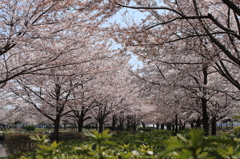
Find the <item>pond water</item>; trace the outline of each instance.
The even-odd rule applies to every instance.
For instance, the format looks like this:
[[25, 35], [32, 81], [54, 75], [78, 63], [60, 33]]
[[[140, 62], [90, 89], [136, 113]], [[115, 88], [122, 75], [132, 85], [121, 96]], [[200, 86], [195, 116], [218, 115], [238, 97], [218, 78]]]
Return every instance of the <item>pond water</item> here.
[[2, 141], [0, 141], [0, 157], [4, 157], [7, 156], [7, 155], [5, 151], [4, 142]]

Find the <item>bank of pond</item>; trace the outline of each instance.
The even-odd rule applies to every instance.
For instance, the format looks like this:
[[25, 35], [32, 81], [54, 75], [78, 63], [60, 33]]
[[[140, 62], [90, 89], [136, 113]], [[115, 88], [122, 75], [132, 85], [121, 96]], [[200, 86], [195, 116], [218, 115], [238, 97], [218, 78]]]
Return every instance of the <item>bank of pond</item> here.
[[209, 159], [216, 158], [220, 159], [231, 158], [240, 158], [240, 149], [239, 128], [235, 128], [231, 133], [222, 133], [217, 136], [204, 136], [203, 130], [198, 129], [185, 130], [178, 133], [180, 134], [174, 134], [170, 131], [166, 130], [154, 130], [146, 132], [142, 131], [120, 132], [110, 132], [109, 130], [99, 133], [95, 130], [84, 133], [74, 132], [65, 132], [60, 133], [59, 138], [60, 142], [58, 143], [50, 140], [48, 135], [41, 133], [30, 133], [10, 134], [6, 135], [4, 143], [5, 143], [6, 152], [9, 159], [56, 159], [99, 159], [111, 158], [122, 159], [129, 159], [133, 158], [138, 159], [149, 159], [160, 158], [167, 159], [171, 158], [188, 159], [192, 158], [195, 159], [202, 158]]

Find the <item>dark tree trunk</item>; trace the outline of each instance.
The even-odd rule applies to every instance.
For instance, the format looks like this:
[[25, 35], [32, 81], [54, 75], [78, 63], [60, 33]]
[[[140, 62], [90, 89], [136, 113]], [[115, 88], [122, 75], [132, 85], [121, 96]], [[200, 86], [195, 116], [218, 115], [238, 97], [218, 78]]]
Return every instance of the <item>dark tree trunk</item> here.
[[160, 125], [157, 121], [156, 125], [156, 129], [159, 129]]
[[175, 118], [175, 134], [179, 133], [178, 132], [178, 117], [176, 113]]
[[117, 115], [113, 115], [112, 118], [112, 131], [116, 130], [115, 129], [115, 127], [117, 123]]
[[186, 124], [185, 123], [180, 125], [179, 126], [179, 130], [185, 130]]
[[135, 131], [137, 130], [137, 126], [135, 124], [131, 126], [132, 130]]
[[211, 122], [211, 135], [216, 135], [216, 117], [214, 115]]
[[59, 128], [60, 124], [59, 126], [60, 122], [60, 117], [61, 116], [57, 115], [55, 120], [54, 123], [54, 128], [53, 139], [54, 141], [59, 142]]
[[144, 129], [145, 129], [146, 125], [145, 122], [143, 122], [141, 123]]
[[[203, 90], [202, 89], [203, 93], [203, 97], [201, 98], [202, 106], [202, 113], [203, 123], [204, 135], [207, 136], [209, 135], [209, 121], [208, 121], [209, 119], [207, 111], [207, 99], [205, 98], [206, 92], [206, 88], [202, 88]], [[207, 85], [208, 81], [207, 77], [208, 75], [207, 71], [208, 67], [207, 66], [203, 68], [203, 71], [204, 83], [202, 84]]]
[[[135, 121], [132, 123], [132, 127], [133, 131], [136, 131], [137, 129], [137, 125]], [[135, 120], [135, 119], [134, 118], [134, 120]]]
[[203, 123], [204, 135], [207, 136], [209, 135], [209, 124], [208, 120], [209, 120], [207, 112], [207, 99], [206, 98], [202, 98], [202, 111]]
[[167, 124], [167, 126], [166, 124], [167, 130], [171, 130], [172, 125], [171, 124]]
[[163, 131], [164, 127], [164, 124], [161, 124], [161, 128]]
[[192, 128], [196, 127], [194, 126], [194, 122], [192, 121], [190, 122], [191, 128]]
[[101, 121], [99, 121], [99, 127], [98, 132], [102, 133], [103, 131], [103, 122]]
[[124, 130], [124, 125], [122, 124], [119, 125], [119, 130], [122, 131]]
[[82, 132], [83, 128], [83, 121], [84, 120], [80, 119], [76, 122], [78, 122], [78, 132]]
[[123, 131], [124, 129], [124, 121], [125, 121], [124, 117], [120, 117], [119, 122], [119, 127], [120, 131]]
[[96, 131], [98, 131], [98, 121], [96, 124]]
[[130, 129], [130, 120], [128, 118], [127, 123], [127, 131], [131, 130]]
[[201, 119], [199, 117], [196, 122], [196, 128], [201, 128]]

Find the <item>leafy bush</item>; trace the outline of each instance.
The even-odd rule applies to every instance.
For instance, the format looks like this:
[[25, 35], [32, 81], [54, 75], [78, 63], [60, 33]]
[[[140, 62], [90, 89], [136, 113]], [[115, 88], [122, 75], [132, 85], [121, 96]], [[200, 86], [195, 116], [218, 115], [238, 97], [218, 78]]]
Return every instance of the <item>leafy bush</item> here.
[[22, 128], [25, 129], [27, 130], [25, 131], [34, 131], [35, 130], [35, 126], [26, 126]]
[[5, 142], [6, 152], [9, 155], [16, 155], [16, 154], [21, 152], [22, 153], [33, 152], [36, 148], [36, 142], [29, 138], [33, 134], [9, 134], [5, 137], [4, 144]]
[[240, 138], [240, 127], [236, 127], [238, 128], [234, 128], [233, 132], [236, 137]]
[[[80, 141], [84, 140], [84, 135], [82, 133], [78, 132], [59, 132], [59, 141], [65, 141], [78, 140], [82, 140]], [[51, 133], [50, 136], [51, 139], [53, 139], [53, 133]]]
[[[173, 136], [160, 132], [146, 133], [140, 133], [135, 135], [129, 134], [112, 136], [107, 129], [101, 133], [96, 132], [95, 130], [90, 133], [86, 133], [85, 135], [91, 138], [90, 142], [82, 143], [75, 143], [71, 145], [67, 143], [58, 143], [54, 142], [50, 145], [46, 138], [47, 137], [35, 137], [35, 140], [39, 141], [41, 144], [38, 149], [36, 154], [27, 153], [20, 158], [23, 159], [91, 159], [156, 159], [216, 159], [214, 158], [223, 159], [236, 159], [240, 158], [240, 140], [236, 138], [232, 138], [229, 134], [224, 134], [219, 137], [213, 136], [205, 137], [202, 130], [192, 129], [188, 134]], [[130, 140], [128, 144], [123, 142]], [[154, 148], [158, 146], [158, 149]]]

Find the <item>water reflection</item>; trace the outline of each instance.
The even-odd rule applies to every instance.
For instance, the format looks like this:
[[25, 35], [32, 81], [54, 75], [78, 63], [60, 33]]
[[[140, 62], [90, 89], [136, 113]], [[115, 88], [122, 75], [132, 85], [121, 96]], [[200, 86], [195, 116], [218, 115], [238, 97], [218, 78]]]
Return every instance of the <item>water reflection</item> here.
[[4, 142], [2, 141], [0, 141], [0, 157], [8, 156], [7, 155], [5, 151]]

